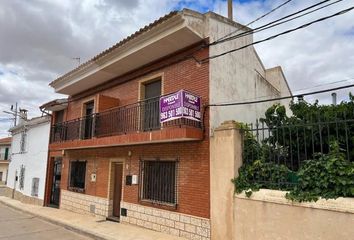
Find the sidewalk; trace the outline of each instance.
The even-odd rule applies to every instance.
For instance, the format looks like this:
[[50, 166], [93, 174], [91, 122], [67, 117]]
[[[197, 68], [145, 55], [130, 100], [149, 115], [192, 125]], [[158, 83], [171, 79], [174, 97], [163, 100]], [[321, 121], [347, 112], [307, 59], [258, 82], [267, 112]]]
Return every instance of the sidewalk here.
[[25, 204], [7, 197], [0, 196], [0, 203], [21, 211], [34, 215], [42, 219], [74, 231], [96, 239], [109, 240], [185, 240], [182, 238], [176, 237], [169, 235], [134, 226], [106, 221], [102, 218], [78, 214], [64, 210]]

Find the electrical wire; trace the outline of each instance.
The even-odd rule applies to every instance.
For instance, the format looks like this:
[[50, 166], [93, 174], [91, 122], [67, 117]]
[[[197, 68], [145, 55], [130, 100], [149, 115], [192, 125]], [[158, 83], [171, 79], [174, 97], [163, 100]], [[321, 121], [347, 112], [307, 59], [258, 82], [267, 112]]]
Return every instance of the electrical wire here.
[[[297, 92], [303, 90], [308, 90], [320, 87], [331, 85], [343, 82], [348, 82], [346, 81], [354, 80], [354, 78], [348, 78], [350, 79], [345, 79], [328, 83], [311, 86], [304, 88], [292, 90], [292, 92]], [[273, 95], [261, 95], [263, 96], [259, 96], [251, 98], [245, 98], [239, 100], [241, 101], [247, 101], [261, 99], [273, 97]], [[267, 79], [264, 80], [268, 81]], [[221, 102], [220, 104], [222, 104]]]
[[292, 99], [297, 97], [301, 97], [323, 93], [345, 89], [352, 87], [354, 87], [354, 84], [349, 84], [351, 85], [347, 85], [333, 88], [315, 91], [304, 93], [286, 96], [274, 98], [259, 100], [251, 101], [237, 102], [223, 103], [209, 104], [204, 107], [214, 107], [219, 106], [217, 107], [224, 106], [231, 106], [242, 105], [255, 104], [267, 102], [276, 101], [287, 99]]
[[217, 41], [221, 40], [229, 36], [242, 30], [247, 28], [250, 25], [260, 20], [274, 12], [284, 6], [292, 1], [293, 0], [288, 0], [283, 3], [272, 9], [268, 12], [259, 17], [243, 26], [241, 29], [238, 29], [216, 40]]
[[290, 29], [264, 39], [245, 45], [241, 47], [237, 48], [218, 54], [198, 60], [200, 64], [204, 63], [209, 60], [212, 59], [223, 56], [227, 54], [241, 50], [246, 48], [250, 46], [256, 45], [267, 41], [272, 40], [280, 36], [291, 33], [292, 32], [308, 27], [316, 23], [341, 15], [353, 10], [354, 8], [354, 7], [350, 7], [334, 14], [318, 19], [300, 26], [295, 28]]
[[[289, 22], [305, 16], [333, 5], [343, 1], [344, 0], [339, 0], [317, 8], [313, 10], [294, 17], [291, 16], [293, 16], [317, 6], [331, 0], [327, 0], [317, 4], [316, 4], [304, 9], [297, 12], [276, 20], [274, 21], [261, 26], [239, 34], [216, 42], [210, 44], [209, 46], [219, 44], [224, 42], [233, 40], [260, 32]], [[290, 18], [288, 17], [292, 17], [292, 18], [285, 20], [283, 19]], [[284, 20], [285, 21], [280, 21], [283, 20]]]

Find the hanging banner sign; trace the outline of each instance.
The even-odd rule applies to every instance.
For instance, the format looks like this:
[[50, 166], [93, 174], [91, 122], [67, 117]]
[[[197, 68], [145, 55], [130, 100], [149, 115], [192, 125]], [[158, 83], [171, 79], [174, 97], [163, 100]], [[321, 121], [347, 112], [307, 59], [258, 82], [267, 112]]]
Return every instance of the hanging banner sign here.
[[201, 113], [200, 108], [201, 102], [199, 97], [184, 90], [177, 91], [179, 92], [160, 97], [160, 121], [161, 123], [181, 118], [185, 118], [197, 121], [201, 121]]

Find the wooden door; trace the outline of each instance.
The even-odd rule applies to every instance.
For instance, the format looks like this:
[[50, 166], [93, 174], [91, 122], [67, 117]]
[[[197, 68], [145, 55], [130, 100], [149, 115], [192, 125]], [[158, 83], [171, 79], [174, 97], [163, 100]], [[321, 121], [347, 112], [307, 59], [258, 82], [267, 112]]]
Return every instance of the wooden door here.
[[116, 217], [120, 217], [120, 209], [121, 197], [122, 189], [123, 171], [123, 164], [116, 164], [114, 165], [115, 169], [114, 174], [114, 178], [113, 205], [113, 216]]

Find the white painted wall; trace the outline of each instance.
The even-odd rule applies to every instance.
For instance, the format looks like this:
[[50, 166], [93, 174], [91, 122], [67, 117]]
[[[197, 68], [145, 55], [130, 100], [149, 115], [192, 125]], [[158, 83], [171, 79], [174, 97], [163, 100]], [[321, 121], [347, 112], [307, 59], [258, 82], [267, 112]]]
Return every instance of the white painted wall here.
[[[238, 102], [271, 98], [287, 95], [289, 91], [284, 79], [273, 79], [279, 83], [281, 88], [277, 89], [270, 81], [266, 80], [266, 71], [253, 46], [210, 60], [210, 103]], [[268, 103], [245, 105], [224, 107], [210, 107], [210, 122], [212, 131], [225, 120], [234, 120], [246, 123], [254, 123], [257, 118], [263, 117], [266, 109], [276, 102], [268, 102]], [[227, 20], [217, 16], [209, 17], [209, 41], [213, 42], [229, 33], [241, 28]], [[211, 56], [244, 46], [253, 42], [253, 36], [249, 35], [238, 39], [215, 45], [210, 47], [210, 56]], [[280, 76], [273, 73], [274, 78]], [[290, 102], [284, 100], [284, 104]]]
[[[16, 190], [24, 194], [24, 195], [31, 196], [32, 180], [34, 178], [39, 178], [38, 199], [44, 199], [44, 194], [47, 162], [48, 150], [50, 127], [50, 123], [49, 118], [45, 118], [48, 120], [43, 123], [38, 124], [28, 127], [27, 134], [27, 139], [26, 152], [20, 154], [21, 131], [19, 130], [13, 132], [12, 147], [12, 159], [9, 166], [9, 170], [8, 177], [7, 186], [13, 189], [15, 185]], [[25, 165], [25, 172], [24, 189], [20, 190], [19, 187], [19, 181], [15, 182], [16, 171], [18, 177], [20, 173], [21, 165]]]

